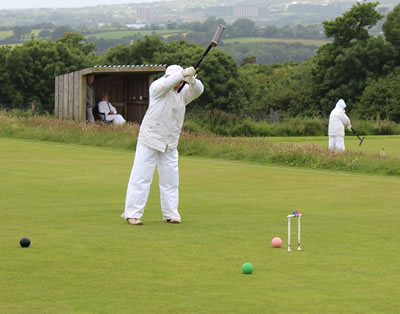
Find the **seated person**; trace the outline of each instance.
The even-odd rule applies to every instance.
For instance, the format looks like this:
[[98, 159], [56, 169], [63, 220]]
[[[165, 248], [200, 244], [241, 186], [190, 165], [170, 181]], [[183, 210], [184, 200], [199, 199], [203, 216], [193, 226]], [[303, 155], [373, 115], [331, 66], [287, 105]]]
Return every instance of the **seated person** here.
[[122, 124], [126, 122], [126, 120], [119, 114], [117, 114], [117, 110], [116, 109], [109, 101], [109, 99], [108, 94], [103, 94], [102, 98], [102, 102], [101, 100], [98, 105], [98, 109], [99, 113], [105, 117], [105, 121], [112, 121], [114, 125], [115, 124]]

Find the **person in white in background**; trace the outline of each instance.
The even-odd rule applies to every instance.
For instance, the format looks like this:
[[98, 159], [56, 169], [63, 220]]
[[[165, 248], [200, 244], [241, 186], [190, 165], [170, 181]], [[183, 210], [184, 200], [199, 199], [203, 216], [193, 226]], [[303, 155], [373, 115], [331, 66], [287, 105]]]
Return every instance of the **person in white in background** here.
[[98, 109], [99, 113], [105, 115], [105, 120], [108, 121], [112, 121], [114, 125], [115, 124], [122, 124], [126, 122], [126, 120], [121, 116], [123, 115], [118, 114], [116, 109], [109, 101], [109, 96], [106, 94], [104, 94], [101, 99], [103, 100], [98, 103]]
[[[159, 175], [160, 200], [163, 219], [167, 222], [177, 224], [181, 223], [181, 217], [178, 211], [179, 195], [178, 189], [179, 185], [178, 154], [177, 147], [184, 120], [186, 106], [203, 93], [204, 87], [201, 81], [195, 78], [196, 71], [193, 67], [183, 68], [177, 65], [171, 65], [165, 70], [165, 75], [153, 82], [149, 89], [149, 105], [140, 128], [134, 161], [128, 184], [124, 212], [121, 216], [126, 219], [129, 224], [142, 225], [141, 219], [143, 215], [156, 165]], [[182, 79], [187, 82], [181, 92], [177, 92], [182, 84]]]
[[346, 105], [343, 99], [340, 99], [336, 104], [335, 108], [332, 111], [330, 115], [329, 122], [328, 132], [329, 138], [329, 151], [340, 151], [345, 152], [345, 147], [344, 143], [345, 127], [351, 130], [351, 123], [349, 117], [345, 113], [345, 109]]

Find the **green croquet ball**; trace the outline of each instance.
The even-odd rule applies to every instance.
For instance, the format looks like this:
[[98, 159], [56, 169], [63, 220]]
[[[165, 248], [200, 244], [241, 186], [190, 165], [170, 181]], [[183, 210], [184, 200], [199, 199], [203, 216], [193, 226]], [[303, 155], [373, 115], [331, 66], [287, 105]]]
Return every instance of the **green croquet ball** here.
[[29, 238], [25, 237], [23, 237], [20, 241], [21, 248], [22, 247], [29, 247], [31, 243]]
[[253, 272], [254, 268], [252, 264], [250, 263], [244, 263], [242, 266], [242, 272], [245, 274], [251, 274]]

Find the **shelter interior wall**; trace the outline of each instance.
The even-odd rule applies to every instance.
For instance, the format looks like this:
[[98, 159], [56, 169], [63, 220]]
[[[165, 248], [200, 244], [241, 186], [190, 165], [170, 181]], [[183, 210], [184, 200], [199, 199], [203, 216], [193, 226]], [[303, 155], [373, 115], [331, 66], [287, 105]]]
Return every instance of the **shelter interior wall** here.
[[102, 75], [96, 76], [94, 84], [96, 103], [101, 102], [101, 96], [106, 93], [109, 95], [109, 100], [117, 109], [120, 114], [122, 114], [127, 121], [141, 123], [148, 106], [149, 74], [119, 75], [111, 74], [109, 75]]

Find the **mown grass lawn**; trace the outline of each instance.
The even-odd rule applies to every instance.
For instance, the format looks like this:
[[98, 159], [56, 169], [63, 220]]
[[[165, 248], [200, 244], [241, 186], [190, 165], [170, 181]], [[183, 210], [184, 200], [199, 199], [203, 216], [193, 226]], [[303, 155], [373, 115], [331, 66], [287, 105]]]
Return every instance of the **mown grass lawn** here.
[[[180, 158], [180, 210], [183, 220], [182, 225], [168, 225], [161, 221], [156, 175], [141, 227], [128, 225], [120, 216], [123, 210], [126, 186], [133, 159], [133, 152], [45, 142], [0, 138], [0, 279], [0, 313], [57, 313], [92, 312], [178, 313], [191, 312], [214, 313], [267, 313], [280, 312], [337, 313], [398, 312], [400, 289], [398, 283], [399, 227], [400, 178], [356, 175], [335, 172], [261, 166], [242, 162], [229, 162], [198, 158]], [[303, 213], [302, 226], [303, 252], [286, 252], [287, 236], [286, 215], [297, 208]], [[251, 262], [255, 269], [253, 275], [243, 275], [240, 268], [244, 262]], [[284, 240], [284, 249], [272, 249], [270, 242], [275, 235]], [[24, 236], [29, 236], [33, 244], [27, 249], [19, 247], [18, 240]]]

